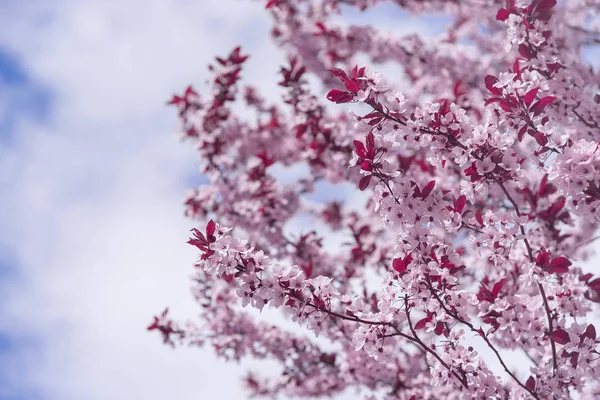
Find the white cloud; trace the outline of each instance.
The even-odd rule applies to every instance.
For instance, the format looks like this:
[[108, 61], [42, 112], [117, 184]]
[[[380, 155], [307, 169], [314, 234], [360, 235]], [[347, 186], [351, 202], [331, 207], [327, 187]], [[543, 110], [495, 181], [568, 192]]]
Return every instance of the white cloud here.
[[[0, 35], [0, 45], [16, 53], [32, 79], [48, 88], [54, 94], [50, 116], [43, 126], [21, 117], [14, 133], [14, 144], [0, 151], [0, 182], [10, 189], [0, 199], [0, 206], [11, 211], [3, 221], [0, 239], [16, 252], [18, 277], [2, 284], [1, 330], [10, 332], [16, 338], [28, 337], [39, 342], [1, 367], [16, 387], [36, 387], [49, 398], [64, 399], [190, 399], [202, 397], [244, 398], [238, 379], [244, 369], [216, 361], [210, 350], [172, 349], [161, 345], [159, 336], [144, 331], [152, 316], [168, 304], [179, 318], [193, 317], [198, 310], [189, 292], [189, 277], [196, 254], [185, 242], [193, 222], [183, 219], [182, 197], [193, 173], [198, 173], [193, 149], [179, 143], [173, 133], [175, 125], [174, 111], [163, 107], [170, 94], [191, 82], [202, 84], [207, 77], [206, 65], [215, 55], [228, 52], [239, 42], [266, 58], [274, 52], [267, 39], [268, 25], [260, 3], [236, 1], [211, 2], [207, 1], [95, 1], [18, 4], [5, 14], [7, 31]], [[266, 80], [257, 67], [258, 82]]]

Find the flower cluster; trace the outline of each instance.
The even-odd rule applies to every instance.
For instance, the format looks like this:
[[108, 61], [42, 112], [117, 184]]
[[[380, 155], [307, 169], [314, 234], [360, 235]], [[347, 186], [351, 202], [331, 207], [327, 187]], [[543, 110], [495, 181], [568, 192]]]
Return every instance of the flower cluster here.
[[574, 212], [578, 214], [589, 218], [600, 219], [600, 174], [596, 171], [600, 171], [600, 151], [598, 142], [589, 141], [584, 139], [580, 139], [567, 148], [560, 154], [556, 158], [550, 169], [549, 178], [557, 186], [559, 191], [572, 202]]
[[[277, 80], [283, 92], [281, 101], [263, 98], [258, 87], [241, 86], [244, 64], [254, 61], [237, 48], [211, 66], [210, 96], [203, 97], [191, 86], [168, 102], [178, 109], [184, 138], [196, 147], [209, 183], [191, 191], [185, 199], [185, 215], [206, 223], [203, 229], [193, 229], [189, 242], [201, 253], [194, 271], [193, 294], [203, 310], [200, 323], [176, 323], [164, 311], [147, 328], [160, 333], [167, 344], [209, 345], [226, 361], [247, 357], [273, 360], [281, 365], [281, 374], [265, 377], [252, 370], [243, 381], [252, 396], [328, 397], [353, 389], [368, 399], [596, 399], [600, 392], [600, 343], [591, 317], [600, 303], [600, 276], [581, 269], [600, 219], [600, 113], [597, 75], [581, 56], [583, 47], [597, 42], [598, 33], [590, 22], [598, 14], [599, 1], [508, 0], [481, 7], [481, 1], [394, 1], [410, 13], [445, 12], [453, 21], [439, 37], [395, 36], [375, 26], [344, 25], [339, 17], [350, 6], [364, 11], [380, 2], [375, 0], [272, 0], [264, 2], [273, 19], [272, 35], [289, 57]], [[319, 185], [345, 184], [369, 199], [365, 208], [352, 199], [318, 202], [312, 194]], [[295, 328], [265, 322], [247, 309], [278, 309]], [[294, 182], [282, 182], [281, 171], [299, 167], [309, 172]], [[403, 79], [375, 72], [383, 64], [397, 64]], [[291, 231], [300, 215], [315, 222], [299, 234]], [[517, 351], [529, 363], [515, 370], [508, 358]], [[234, 112], [236, 102], [253, 111], [246, 116]], [[316, 93], [309, 81], [320, 80], [326, 92]]]

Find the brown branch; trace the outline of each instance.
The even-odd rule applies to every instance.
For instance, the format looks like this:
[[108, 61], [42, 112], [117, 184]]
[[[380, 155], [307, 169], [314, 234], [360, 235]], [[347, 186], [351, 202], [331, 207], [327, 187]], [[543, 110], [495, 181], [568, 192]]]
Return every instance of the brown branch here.
[[598, 126], [596, 122], [592, 123], [587, 121], [577, 112], [575, 108], [573, 108], [572, 111], [578, 118], [578, 119], [588, 127], [591, 128], [598, 128]]
[[573, 250], [576, 250], [580, 248], [590, 244], [599, 239], [600, 239], [600, 236], [597, 236], [578, 244], [573, 247]]
[[[554, 340], [551, 336], [553, 330], [553, 326], [551, 313], [546, 295], [542, 285], [539, 281], [538, 286], [543, 300], [547, 316], [548, 321], [549, 331], [553, 361], [553, 376], [555, 376], [557, 367], [557, 359], [556, 346]], [[500, 186], [507, 197], [509, 201], [513, 206], [518, 216], [522, 215], [517, 204], [512, 197], [508, 192], [505, 187], [503, 183], [498, 179], [494, 178]], [[524, 241], [526, 246], [530, 262], [534, 262], [534, 259], [531, 247], [527, 239], [525, 231], [523, 226], [519, 224], [520, 230], [524, 237]]]
[[298, 297], [290, 293], [290, 296], [303, 303], [314, 308], [316, 310], [324, 312], [329, 315], [337, 317], [344, 320], [372, 325], [389, 327], [396, 331], [396, 334], [387, 336], [400, 336], [420, 346], [424, 350], [433, 356], [451, 373], [455, 376], [464, 387], [468, 389], [468, 384], [465, 377], [461, 377], [445, 362], [441, 358], [438, 354], [424, 343], [417, 335], [412, 325], [410, 318], [410, 314], [408, 310], [408, 302], [405, 298], [405, 305], [409, 326], [413, 337], [410, 336], [402, 332], [393, 324], [389, 322], [382, 322], [365, 320], [355, 316], [349, 316], [338, 313], [316, 305], [308, 301], [304, 301]]
[[405, 310], [410, 330], [413, 335], [415, 340], [428, 352], [434, 356], [449, 372], [453, 374], [466, 389], [468, 389], [468, 383], [465, 376], [459, 376], [456, 371], [452, 369], [449, 365], [440, 358], [438, 354], [423, 343], [418, 336], [413, 326], [412, 322], [410, 318], [410, 312], [408, 306], [408, 295], [405, 295]]
[[551, 343], [552, 352], [553, 358], [553, 376], [555, 376], [557, 368], [557, 359], [556, 346], [554, 340], [551, 336], [553, 332], [553, 325], [551, 312], [547, 298], [541, 282], [538, 282], [538, 287], [540, 291], [541, 296], [543, 300], [545, 310], [547, 315], [549, 330], [549, 336]]
[[[522, 215], [518, 205], [507, 190], [501, 180], [494, 176], [493, 178], [500, 187], [504, 193], [507, 198], [514, 208], [517, 216], [521, 217]], [[520, 224], [519, 225], [520, 231], [523, 236], [523, 238], [527, 251], [530, 262], [533, 262], [534, 260], [532, 249], [528, 240], [526, 234], [524, 227]]]
[[495, 354], [507, 374], [520, 386], [532, 395], [536, 399], [540, 399], [535, 392], [531, 390], [516, 377], [508, 368], [499, 352], [491, 342], [485, 333], [482, 328], [476, 329], [473, 324], [467, 321], [454, 312], [449, 309], [436, 292], [429, 280], [427, 280], [427, 285], [433, 295], [444, 310], [447, 313], [459, 322], [468, 327], [472, 331], [478, 334], [485, 341], [488, 346]]

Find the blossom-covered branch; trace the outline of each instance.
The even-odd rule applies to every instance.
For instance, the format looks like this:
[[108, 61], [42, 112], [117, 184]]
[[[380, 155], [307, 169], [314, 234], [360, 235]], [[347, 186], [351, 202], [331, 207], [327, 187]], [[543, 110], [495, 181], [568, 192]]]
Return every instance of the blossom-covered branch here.
[[[600, 302], [600, 276], [582, 270], [600, 218], [600, 77], [582, 56], [583, 47], [597, 44], [599, 3], [594, 0], [559, 2], [554, 0], [458, 1], [427, 0], [390, 2], [411, 13], [445, 12], [450, 21], [444, 32], [435, 38], [415, 35], [395, 36], [377, 26], [346, 25], [341, 17], [351, 6], [364, 12], [383, 0], [270, 0], [263, 3], [273, 19], [272, 36], [289, 57], [276, 78], [283, 92], [281, 99], [263, 98], [258, 88], [241, 85], [245, 64], [254, 61], [238, 47], [209, 67], [212, 75], [206, 97], [191, 86], [168, 102], [179, 111], [182, 136], [199, 150], [202, 171], [211, 181], [188, 194], [184, 213], [205, 226], [194, 230], [189, 242], [201, 252], [194, 273], [193, 293], [203, 310], [200, 322], [176, 323], [165, 310], [147, 329], [159, 331], [166, 344], [210, 345], [226, 360], [247, 357], [276, 360], [281, 366], [280, 376], [261, 376], [253, 370], [244, 381], [252, 395], [323, 397], [354, 389], [367, 399], [596, 399], [600, 394], [600, 347], [592, 317]], [[317, 202], [310, 196], [322, 182], [329, 185], [348, 184], [369, 197], [365, 208], [352, 201]], [[249, 305], [257, 309], [274, 308], [295, 324], [296, 330], [263, 321], [243, 308]], [[278, 179], [278, 168], [300, 166], [309, 172], [291, 184]], [[510, 351], [519, 350], [532, 363], [528, 369], [512, 369]], [[296, 216], [308, 215], [315, 223], [300, 233], [289, 233]], [[401, 77], [378, 74], [384, 63], [398, 65]], [[252, 112], [239, 114], [240, 106]]]

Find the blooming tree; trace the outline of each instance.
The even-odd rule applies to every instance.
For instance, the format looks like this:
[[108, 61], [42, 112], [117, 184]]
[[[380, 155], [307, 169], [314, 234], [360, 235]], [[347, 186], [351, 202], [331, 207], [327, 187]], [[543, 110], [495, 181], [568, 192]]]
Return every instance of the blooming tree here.
[[[248, 57], [238, 47], [211, 66], [210, 92], [203, 96], [190, 87], [169, 102], [178, 109], [183, 136], [199, 150], [202, 170], [211, 182], [190, 193], [185, 202], [185, 215], [203, 221], [201, 230], [194, 229], [190, 242], [201, 253], [194, 271], [193, 294], [202, 308], [201, 323], [177, 323], [165, 311], [147, 328], [161, 332], [166, 344], [210, 345], [227, 361], [248, 357], [279, 361], [282, 372], [275, 377], [249, 373], [244, 382], [254, 396], [332, 397], [350, 389], [369, 399], [600, 399], [600, 345], [592, 320], [600, 301], [600, 278], [580, 270], [600, 217], [600, 76], [582, 57], [582, 48], [599, 43], [598, 0], [389, 0], [410, 13], [445, 12], [452, 21], [440, 37], [394, 36], [374, 26], [357, 26], [340, 23], [341, 6], [366, 10], [384, 0], [271, 0], [264, 3], [273, 20], [272, 38], [289, 56], [278, 77], [284, 98], [272, 105], [256, 88], [239, 83]], [[370, 196], [365, 209], [339, 201], [319, 203], [306, 198], [318, 182], [347, 183]], [[245, 307], [279, 309], [302, 329], [289, 331], [250, 314]], [[327, 228], [291, 236], [285, 227], [300, 211], [322, 221]], [[279, 182], [273, 172], [275, 166], [308, 165], [309, 175], [290, 185]], [[391, 85], [375, 70], [384, 63], [396, 63], [403, 76]], [[516, 354], [528, 364], [515, 371], [508, 360]], [[344, 238], [341, 246], [325, 246], [328, 234]], [[248, 118], [235, 113], [240, 105], [251, 111]], [[326, 92], [315, 89], [318, 80]]]

